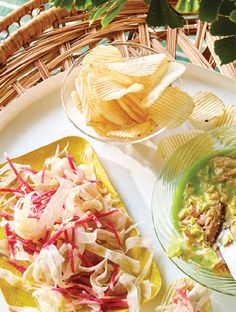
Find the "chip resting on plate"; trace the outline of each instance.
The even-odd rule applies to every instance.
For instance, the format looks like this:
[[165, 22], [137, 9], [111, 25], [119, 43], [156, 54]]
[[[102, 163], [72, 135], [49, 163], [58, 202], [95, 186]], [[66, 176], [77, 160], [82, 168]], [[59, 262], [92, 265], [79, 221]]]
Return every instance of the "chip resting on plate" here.
[[123, 58], [119, 49], [113, 46], [97, 46], [84, 57], [78, 76], [75, 80], [75, 85], [77, 93], [72, 92], [72, 98], [74, 104], [82, 114], [86, 125], [92, 127], [95, 132], [101, 136], [109, 138], [116, 141], [127, 141], [136, 140], [146, 137], [162, 128], [176, 128], [188, 119], [194, 108], [193, 99], [185, 92], [179, 88], [170, 86], [176, 79], [182, 75], [185, 70], [185, 65], [170, 60], [165, 54], [155, 54], [139, 57]]
[[162, 157], [167, 159], [180, 147], [198, 135], [204, 133], [204, 131], [202, 130], [190, 130], [178, 134], [165, 137], [161, 139], [158, 143], [158, 149], [160, 152], [162, 156]]
[[67, 137], [14, 159], [6, 158], [6, 163], [0, 165], [0, 287], [9, 306], [12, 311], [46, 312], [104, 311], [140, 311], [141, 303], [153, 299], [159, 290], [161, 285], [161, 277], [149, 248], [149, 244], [145, 238], [141, 237], [138, 231], [109, 180], [96, 155], [87, 141], [77, 137]]
[[224, 112], [224, 104], [222, 100], [212, 93], [207, 91], [201, 91], [199, 92], [193, 96], [195, 106], [192, 114], [191, 114], [189, 119], [192, 124], [195, 128], [205, 130], [209, 130], [215, 128], [220, 117], [223, 116]]

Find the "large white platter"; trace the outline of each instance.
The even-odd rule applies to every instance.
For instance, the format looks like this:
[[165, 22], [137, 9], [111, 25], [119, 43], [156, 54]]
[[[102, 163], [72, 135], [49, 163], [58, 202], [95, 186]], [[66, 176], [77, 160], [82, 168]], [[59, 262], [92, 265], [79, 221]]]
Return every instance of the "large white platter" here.
[[[135, 222], [140, 223], [139, 227], [143, 235], [151, 239], [154, 250], [156, 260], [163, 277], [163, 287], [161, 292], [157, 299], [145, 306], [144, 311], [154, 311], [154, 308], [160, 300], [165, 286], [171, 281], [183, 275], [166, 256], [163, 252], [155, 236], [151, 218], [151, 197], [155, 180], [163, 165], [156, 150], [156, 145], [157, 137], [151, 140], [141, 144], [130, 145], [130, 144], [121, 147], [108, 145], [89, 139], [92, 145], [96, 151], [110, 178], [126, 205]], [[78, 130], [71, 125], [62, 109], [60, 98], [60, 88], [64, 73], [51, 78], [26, 92], [7, 108], [0, 113], [0, 161], [3, 161], [3, 155], [5, 151], [11, 156], [17, 156], [65, 136], [74, 135], [81, 135]], [[217, 95], [227, 104], [236, 103], [236, 82], [212, 71], [204, 69], [194, 65], [188, 64], [187, 70], [182, 79], [183, 88], [191, 94], [201, 90], [208, 90], [212, 91]], [[212, 296], [214, 307], [214, 312], [235, 312], [236, 298], [224, 295], [214, 292]], [[3, 305], [3, 300], [0, 295], [0, 302], [1, 312], [9, 311]], [[183, 125], [180, 130], [186, 128], [188, 125]]]

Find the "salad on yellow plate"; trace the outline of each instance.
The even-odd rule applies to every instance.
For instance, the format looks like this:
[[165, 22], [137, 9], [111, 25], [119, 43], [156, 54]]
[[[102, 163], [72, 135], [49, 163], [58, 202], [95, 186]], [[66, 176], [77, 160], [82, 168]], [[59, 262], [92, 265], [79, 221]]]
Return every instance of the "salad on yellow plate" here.
[[1, 231], [0, 250], [0, 286], [11, 310], [16, 311], [41, 312], [78, 311], [140, 311], [140, 304], [154, 297], [160, 288], [161, 278], [145, 239], [141, 237], [108, 179], [95, 154], [87, 142], [77, 137], [68, 137], [13, 160], [6, 154], [6, 163], [0, 168], [0, 214], [1, 218], [0, 227]]

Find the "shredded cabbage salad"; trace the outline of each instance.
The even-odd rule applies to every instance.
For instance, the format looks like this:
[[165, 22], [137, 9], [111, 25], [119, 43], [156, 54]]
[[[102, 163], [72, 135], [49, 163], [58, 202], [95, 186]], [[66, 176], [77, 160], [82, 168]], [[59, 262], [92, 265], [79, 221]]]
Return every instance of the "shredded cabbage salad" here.
[[182, 283], [184, 284], [180, 286], [175, 288], [175, 293], [176, 294], [172, 295], [171, 302], [160, 306], [156, 308], [156, 312], [206, 312], [206, 309], [204, 309], [206, 306], [210, 301], [210, 293], [208, 289], [196, 283], [193, 287], [189, 288], [188, 284], [186, 283]]
[[67, 153], [66, 149], [61, 152], [58, 148], [55, 155], [45, 160], [43, 167], [39, 172], [29, 166], [13, 163], [10, 158], [6, 155], [6, 163], [0, 170], [0, 213], [1, 219], [0, 226], [5, 232], [5, 238], [0, 241], [0, 255], [12, 266], [22, 273], [20, 277], [5, 269], [0, 269], [0, 277], [13, 286], [20, 285], [31, 292], [37, 303], [37, 308], [10, 306], [12, 311], [36, 312], [85, 311], [97, 311], [102, 312], [123, 309], [135, 312], [140, 311], [140, 302], [142, 297], [151, 298], [151, 283], [146, 277], [152, 263], [152, 253], [145, 266], [141, 271], [140, 261], [131, 257], [130, 252], [134, 247], [148, 248], [147, 243], [137, 232], [135, 236], [129, 235], [135, 227], [126, 212], [119, 207], [117, 199], [114, 199], [97, 178], [94, 171], [93, 165], [76, 164], [72, 156]]

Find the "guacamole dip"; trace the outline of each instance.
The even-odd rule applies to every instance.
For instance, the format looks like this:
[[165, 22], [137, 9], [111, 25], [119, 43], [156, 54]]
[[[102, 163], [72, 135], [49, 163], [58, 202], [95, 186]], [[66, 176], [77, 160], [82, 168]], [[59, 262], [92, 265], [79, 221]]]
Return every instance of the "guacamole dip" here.
[[[180, 256], [186, 259], [191, 259], [209, 269], [213, 269], [219, 271], [226, 271], [227, 268], [219, 252], [216, 242], [217, 238], [223, 227], [225, 228], [230, 227], [232, 233], [236, 235], [236, 147], [223, 150], [214, 153], [194, 164], [182, 178], [176, 190], [173, 203], [172, 215], [173, 223], [179, 235], [179, 239], [173, 239], [170, 244], [168, 251], [169, 256]], [[232, 238], [225, 237], [224, 243], [229, 244]]]

